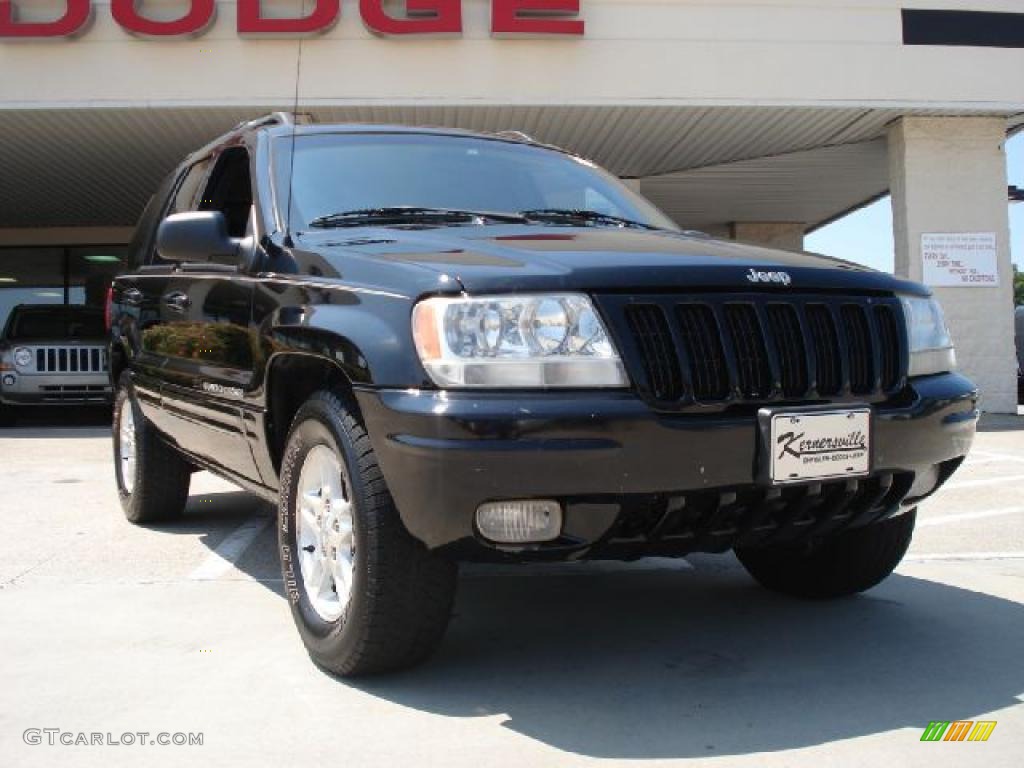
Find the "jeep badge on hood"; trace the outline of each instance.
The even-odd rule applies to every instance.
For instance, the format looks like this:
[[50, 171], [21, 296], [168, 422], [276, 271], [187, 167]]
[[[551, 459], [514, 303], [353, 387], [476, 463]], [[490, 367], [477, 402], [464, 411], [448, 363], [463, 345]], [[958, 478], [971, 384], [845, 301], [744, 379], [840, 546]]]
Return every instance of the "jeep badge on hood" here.
[[792, 283], [792, 279], [789, 273], [784, 271], [761, 271], [751, 268], [745, 277], [752, 283], [775, 283], [788, 286]]

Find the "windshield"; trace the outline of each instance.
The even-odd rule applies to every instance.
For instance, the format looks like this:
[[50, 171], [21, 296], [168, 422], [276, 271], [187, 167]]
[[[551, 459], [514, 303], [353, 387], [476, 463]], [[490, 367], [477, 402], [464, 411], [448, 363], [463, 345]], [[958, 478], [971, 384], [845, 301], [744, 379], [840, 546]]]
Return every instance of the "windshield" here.
[[[291, 229], [306, 230], [313, 221], [336, 214], [377, 209], [420, 208], [512, 214], [534, 211], [584, 211], [602, 214], [610, 218], [566, 219], [557, 223], [613, 224], [616, 218], [654, 227], [677, 230], [671, 220], [613, 176], [586, 161], [556, 151], [523, 144], [480, 138], [421, 134], [318, 134], [297, 136], [291, 196]], [[279, 201], [287, 205], [291, 136], [277, 139], [275, 172]]]
[[106, 336], [102, 312], [92, 308], [55, 306], [57, 307], [36, 307], [16, 309], [12, 314], [8, 323], [7, 338], [12, 341], [77, 340], [101, 340]]

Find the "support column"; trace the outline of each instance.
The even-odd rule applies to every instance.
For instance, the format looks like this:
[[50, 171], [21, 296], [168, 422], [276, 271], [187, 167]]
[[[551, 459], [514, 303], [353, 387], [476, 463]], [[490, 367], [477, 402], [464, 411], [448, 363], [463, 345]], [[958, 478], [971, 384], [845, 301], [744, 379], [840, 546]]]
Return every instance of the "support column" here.
[[896, 275], [924, 282], [922, 234], [995, 234], [998, 286], [933, 287], [936, 296], [942, 304], [956, 344], [960, 369], [981, 388], [983, 410], [1016, 414], [1016, 368], [1013, 341], [1012, 267], [1010, 257], [1005, 144], [1007, 125], [1002, 117], [906, 117], [891, 125], [888, 136], [890, 187], [892, 198]]
[[791, 250], [802, 250], [804, 245], [805, 224], [801, 222], [731, 222], [730, 227], [730, 238], [741, 242], [775, 248]]

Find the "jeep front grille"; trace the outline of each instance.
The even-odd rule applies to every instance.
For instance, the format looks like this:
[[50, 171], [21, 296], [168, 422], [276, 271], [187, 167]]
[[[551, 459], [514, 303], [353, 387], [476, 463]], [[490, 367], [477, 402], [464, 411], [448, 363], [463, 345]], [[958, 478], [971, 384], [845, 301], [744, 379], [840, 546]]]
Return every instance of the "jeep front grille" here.
[[36, 373], [101, 373], [107, 371], [106, 350], [96, 347], [44, 347], [36, 349]]
[[807, 304], [806, 314], [811, 336], [812, 346], [815, 352], [815, 362], [817, 377], [817, 390], [823, 396], [835, 396], [841, 391], [843, 379], [843, 370], [835, 318], [829, 308], [822, 304]]
[[697, 399], [706, 400], [721, 399], [729, 393], [729, 378], [721, 335], [718, 330], [718, 321], [708, 305], [700, 304], [677, 304], [676, 309], [677, 325], [689, 364], [688, 370], [692, 390]]
[[852, 399], [878, 401], [897, 393], [904, 385], [908, 363], [906, 334], [898, 299], [867, 297], [834, 297], [826, 295], [708, 294], [700, 295], [598, 296], [599, 303], [608, 316], [626, 365], [643, 396], [668, 411], [696, 403], [770, 403], [775, 401]]
[[683, 395], [681, 371], [665, 316], [659, 307], [651, 305], [637, 305], [630, 308], [627, 316], [633, 336], [638, 346], [648, 385], [653, 396], [659, 400], [676, 400]]
[[773, 384], [764, 335], [759, 332], [759, 322], [755, 308], [751, 304], [725, 304], [725, 315], [735, 351], [740, 395], [747, 399], [760, 399], [770, 396]]

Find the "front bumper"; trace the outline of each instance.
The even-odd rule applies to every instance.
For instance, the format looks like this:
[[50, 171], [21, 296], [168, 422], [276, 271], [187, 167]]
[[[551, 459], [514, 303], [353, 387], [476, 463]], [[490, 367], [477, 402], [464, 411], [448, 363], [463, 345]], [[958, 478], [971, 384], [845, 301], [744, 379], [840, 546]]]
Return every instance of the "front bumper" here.
[[10, 405], [94, 404], [106, 404], [112, 402], [112, 389], [106, 373], [71, 374], [67, 373], [41, 374], [23, 374], [5, 371], [0, 377], [0, 402]]
[[[811, 484], [782, 490], [758, 485], [760, 442], [756, 408], [732, 414], [658, 414], [631, 393], [533, 393], [520, 395], [429, 391], [361, 390], [356, 393], [378, 460], [406, 528], [423, 543], [459, 559], [562, 559], [576, 557], [619, 557], [724, 550], [737, 545], [750, 546], [800, 535], [822, 535], [911, 508], [948, 478], [966, 455], [973, 439], [978, 415], [976, 389], [958, 373], [914, 379], [899, 405], [875, 407], [871, 478]], [[551, 543], [518, 548], [496, 547], [479, 536], [474, 527], [475, 509], [484, 501], [546, 497], [560, 501], [566, 511], [562, 538]]]

